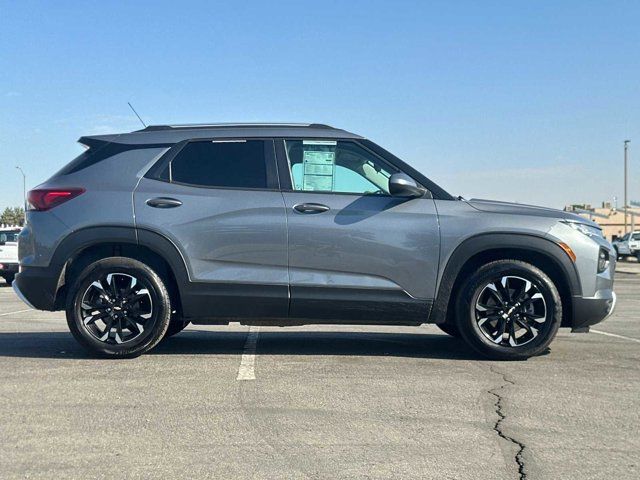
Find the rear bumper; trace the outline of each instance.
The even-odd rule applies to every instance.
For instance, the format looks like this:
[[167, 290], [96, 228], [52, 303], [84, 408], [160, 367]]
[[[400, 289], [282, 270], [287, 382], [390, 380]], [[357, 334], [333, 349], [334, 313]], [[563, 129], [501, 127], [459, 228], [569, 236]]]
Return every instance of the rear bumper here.
[[18, 273], [13, 283], [14, 290], [21, 300], [31, 307], [40, 310], [47, 310], [51, 311], [55, 310], [55, 300], [59, 275], [54, 272], [50, 268], [32, 267], [23, 267], [22, 272]]
[[612, 290], [600, 290], [596, 296], [591, 298], [583, 297], [573, 297], [573, 314], [572, 331], [588, 331], [588, 327], [596, 324], [604, 320], [614, 312], [617, 299], [615, 292]]

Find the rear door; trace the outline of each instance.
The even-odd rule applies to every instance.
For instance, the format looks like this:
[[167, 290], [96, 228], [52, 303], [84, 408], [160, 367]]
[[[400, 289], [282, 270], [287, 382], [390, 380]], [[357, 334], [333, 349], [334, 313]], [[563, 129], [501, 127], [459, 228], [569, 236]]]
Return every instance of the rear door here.
[[188, 141], [171, 149], [139, 184], [134, 193], [136, 228], [156, 231], [172, 241], [181, 253], [188, 269], [190, 284], [182, 287], [192, 296], [182, 303], [187, 316], [225, 317], [246, 316], [286, 317], [288, 309], [288, 274], [287, 269], [286, 218], [283, 199], [278, 187], [273, 143], [272, 139], [216, 139]]
[[434, 296], [439, 254], [439, 229], [434, 201], [429, 195], [417, 199], [395, 198], [388, 193], [388, 176], [400, 170], [354, 140], [293, 139], [277, 142], [280, 178], [287, 213], [291, 294], [290, 317], [373, 323], [392, 322], [406, 323], [425, 321]]

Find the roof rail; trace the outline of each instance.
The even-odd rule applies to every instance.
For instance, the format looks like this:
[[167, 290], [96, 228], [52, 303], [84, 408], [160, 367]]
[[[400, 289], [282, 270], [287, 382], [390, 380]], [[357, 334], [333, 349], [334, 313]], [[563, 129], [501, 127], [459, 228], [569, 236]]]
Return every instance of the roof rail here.
[[144, 132], [168, 130], [181, 129], [207, 129], [218, 128], [241, 127], [302, 127], [328, 129], [333, 129], [335, 128], [325, 124], [315, 123], [260, 123], [251, 122], [247, 123], [221, 123], [199, 124], [184, 124], [162, 125], [152, 125], [140, 130], [136, 130], [136, 132]]

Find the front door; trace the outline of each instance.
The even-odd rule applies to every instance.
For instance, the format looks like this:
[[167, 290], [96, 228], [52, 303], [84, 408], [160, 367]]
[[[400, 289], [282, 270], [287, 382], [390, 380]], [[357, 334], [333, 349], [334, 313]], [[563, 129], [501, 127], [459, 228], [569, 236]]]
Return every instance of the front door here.
[[434, 297], [439, 255], [439, 231], [434, 200], [429, 197], [410, 199], [393, 197], [389, 194], [388, 179], [399, 170], [355, 141], [299, 140], [286, 140], [279, 148], [281, 169], [290, 175], [291, 188], [283, 192], [288, 223], [289, 269], [291, 289], [290, 317], [370, 323], [419, 323], [426, 320]]

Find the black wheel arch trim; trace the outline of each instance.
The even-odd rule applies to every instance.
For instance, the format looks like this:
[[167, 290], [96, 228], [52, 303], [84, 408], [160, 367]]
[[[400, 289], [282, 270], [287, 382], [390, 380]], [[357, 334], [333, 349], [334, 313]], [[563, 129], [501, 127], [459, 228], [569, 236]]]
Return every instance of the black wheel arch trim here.
[[444, 323], [447, 319], [447, 312], [453, 292], [454, 285], [458, 279], [460, 273], [467, 262], [477, 255], [494, 250], [501, 250], [506, 249], [532, 253], [544, 256], [554, 264], [563, 275], [569, 288], [570, 297], [582, 296], [582, 289], [577, 270], [574, 263], [564, 251], [553, 241], [545, 237], [523, 233], [484, 233], [466, 239], [453, 251], [448, 260], [438, 283], [436, 296], [430, 317], [430, 323]]
[[[172, 271], [181, 295], [184, 286], [189, 284], [190, 278], [187, 265], [181, 252], [173, 242], [162, 234], [149, 230], [132, 226], [96, 226], [81, 229], [73, 232], [63, 239], [57, 247], [53, 255], [48, 269], [55, 278], [56, 291], [52, 294], [57, 298], [59, 291], [65, 282], [66, 270], [72, 260], [76, 259], [80, 253], [92, 247], [111, 244], [120, 245], [130, 245], [136, 247], [145, 247], [163, 259]], [[56, 301], [56, 307], [60, 306]]]

